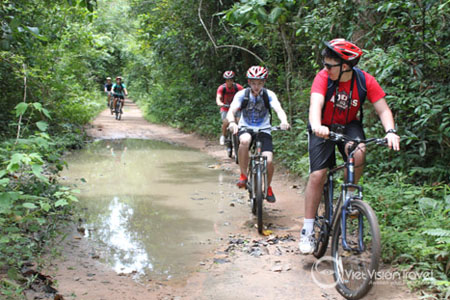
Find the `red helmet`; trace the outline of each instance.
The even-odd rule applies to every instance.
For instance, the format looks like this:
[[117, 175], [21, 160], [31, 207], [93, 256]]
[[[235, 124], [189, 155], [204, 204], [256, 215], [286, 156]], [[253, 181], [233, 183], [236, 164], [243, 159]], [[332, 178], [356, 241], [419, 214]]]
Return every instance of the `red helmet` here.
[[226, 79], [233, 79], [235, 77], [235, 73], [234, 72], [230, 70], [231, 71], [225, 71], [223, 74], [223, 78]]
[[117, 81], [118, 79], [122, 80], [122, 77], [121, 76], [117, 76], [116, 79]]
[[357, 64], [359, 60], [363, 53], [361, 49], [354, 44], [344, 39], [334, 39], [328, 42], [325, 42], [325, 45], [329, 48], [335, 53], [342, 59], [353, 66]]
[[267, 69], [261, 66], [253, 66], [249, 68], [247, 72], [247, 78], [250, 79], [267, 79], [268, 73]]

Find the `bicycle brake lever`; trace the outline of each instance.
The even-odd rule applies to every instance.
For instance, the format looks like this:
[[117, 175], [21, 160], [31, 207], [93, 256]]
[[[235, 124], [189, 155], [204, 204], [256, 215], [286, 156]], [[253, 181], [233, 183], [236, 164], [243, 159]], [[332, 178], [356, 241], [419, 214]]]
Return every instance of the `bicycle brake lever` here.
[[376, 144], [383, 145], [387, 145], [388, 143], [388, 142], [386, 138], [380, 138], [376, 140]]
[[339, 141], [341, 140], [343, 136], [340, 134], [330, 131], [329, 134], [329, 139], [333, 141]]

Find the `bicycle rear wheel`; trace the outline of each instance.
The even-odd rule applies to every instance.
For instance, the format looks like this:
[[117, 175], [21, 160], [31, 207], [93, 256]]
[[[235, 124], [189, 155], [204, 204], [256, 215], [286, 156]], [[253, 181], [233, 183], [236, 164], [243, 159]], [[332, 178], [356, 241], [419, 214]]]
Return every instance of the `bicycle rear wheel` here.
[[257, 223], [258, 231], [261, 235], [263, 231], [263, 183], [262, 185], [263, 179], [260, 165], [256, 165], [255, 184], [255, 197], [257, 217]]
[[329, 230], [330, 226], [328, 223], [328, 218], [330, 210], [330, 207], [328, 199], [328, 191], [327, 184], [325, 184], [322, 197], [318, 207], [314, 223], [314, 231], [315, 235], [316, 245], [313, 255], [317, 258], [321, 258], [326, 252], [329, 240], [329, 234], [330, 236]]
[[364, 246], [361, 251], [344, 251], [342, 243], [342, 226], [341, 221], [342, 215], [339, 213], [337, 225], [333, 234], [332, 249], [334, 276], [337, 291], [347, 299], [359, 299], [366, 295], [371, 288], [377, 272], [378, 268], [381, 250], [379, 225], [375, 214], [372, 208], [366, 203], [360, 200], [351, 200], [351, 208], [345, 222], [348, 247], [357, 248], [361, 237]]

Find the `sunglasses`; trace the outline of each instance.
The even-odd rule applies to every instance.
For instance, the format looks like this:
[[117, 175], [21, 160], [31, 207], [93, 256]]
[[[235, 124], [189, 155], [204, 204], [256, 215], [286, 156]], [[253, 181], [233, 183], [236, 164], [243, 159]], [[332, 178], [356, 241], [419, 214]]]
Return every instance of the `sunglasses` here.
[[329, 70], [334, 67], [342, 65], [340, 63], [336, 64], [331, 64], [327, 63], [324, 61], [323, 60], [323, 64], [325, 68]]

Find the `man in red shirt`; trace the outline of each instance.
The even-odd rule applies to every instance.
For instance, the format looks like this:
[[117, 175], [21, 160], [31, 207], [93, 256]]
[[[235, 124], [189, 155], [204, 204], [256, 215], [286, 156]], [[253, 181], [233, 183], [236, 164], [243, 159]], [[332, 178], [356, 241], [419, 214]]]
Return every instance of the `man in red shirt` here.
[[[225, 83], [219, 86], [217, 90], [216, 97], [216, 102], [220, 109], [221, 116], [222, 122], [222, 134], [220, 138], [220, 145], [224, 145], [225, 141], [226, 132], [228, 127], [228, 121], [226, 117], [230, 105], [233, 100], [234, 96], [238, 91], [243, 89], [242, 86], [234, 82], [235, 73], [232, 71], [224, 71], [223, 78], [225, 79]], [[240, 116], [236, 115], [236, 119]]]
[[[361, 122], [358, 116], [361, 104], [360, 93], [357, 82], [358, 72], [364, 77], [366, 84], [366, 97], [372, 104], [384, 127], [389, 147], [397, 151], [401, 148], [399, 144], [400, 139], [395, 130], [395, 125], [392, 113], [385, 99], [385, 93], [372, 75], [353, 67], [358, 63], [363, 51], [352, 43], [341, 39], [335, 39], [324, 44], [328, 46], [322, 52], [324, 68], [315, 77], [311, 90], [309, 114], [309, 144], [310, 174], [305, 193], [305, 217], [299, 245], [300, 251], [304, 254], [311, 254], [315, 249], [315, 241], [313, 228], [315, 215], [320, 201], [324, 183], [326, 179], [327, 168], [332, 167], [335, 163], [335, 147], [336, 143], [328, 139], [330, 130], [340, 132], [354, 138], [359, 137], [364, 140], [364, 134]], [[355, 171], [355, 182], [358, 182], [363, 170], [363, 165], [365, 153], [365, 146], [360, 144], [361, 151], [357, 151], [355, 155]], [[338, 148], [345, 160], [347, 146], [338, 144]], [[331, 98], [326, 100], [328, 88], [333, 88]], [[329, 82], [336, 84], [330, 87]]]

